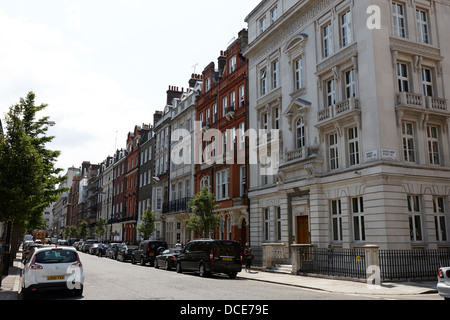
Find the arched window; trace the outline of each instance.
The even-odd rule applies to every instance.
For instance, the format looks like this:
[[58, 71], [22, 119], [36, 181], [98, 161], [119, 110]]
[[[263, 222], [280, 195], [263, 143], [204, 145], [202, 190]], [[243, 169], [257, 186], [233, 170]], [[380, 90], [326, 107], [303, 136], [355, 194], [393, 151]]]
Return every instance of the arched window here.
[[296, 125], [296, 148], [299, 149], [305, 147], [305, 129], [304, 118], [302, 117], [298, 119]]
[[206, 176], [201, 180], [200, 185], [200, 189], [203, 189], [204, 186], [207, 186], [208, 188], [209, 193], [211, 191], [210, 188], [210, 176]]

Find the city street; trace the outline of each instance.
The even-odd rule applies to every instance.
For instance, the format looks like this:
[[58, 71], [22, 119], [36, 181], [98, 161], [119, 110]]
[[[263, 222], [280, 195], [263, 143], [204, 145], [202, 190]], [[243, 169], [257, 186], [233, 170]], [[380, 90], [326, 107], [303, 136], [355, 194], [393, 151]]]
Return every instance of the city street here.
[[212, 300], [226, 301], [277, 300], [281, 301], [290, 300], [395, 300], [443, 300], [436, 294], [408, 296], [382, 296], [333, 293], [290, 286], [249, 280], [238, 276], [234, 281], [225, 276], [215, 275], [208, 278], [201, 278], [195, 273], [187, 273], [179, 274], [174, 271], [167, 271], [147, 266], [134, 265], [129, 262], [121, 262], [106, 258], [99, 258], [95, 256], [83, 253], [79, 253], [84, 268], [85, 278], [84, 292], [82, 298], [76, 298], [69, 294], [65, 295], [58, 293], [46, 293], [40, 296], [45, 299], [90, 300], [189, 300], [199, 301]]

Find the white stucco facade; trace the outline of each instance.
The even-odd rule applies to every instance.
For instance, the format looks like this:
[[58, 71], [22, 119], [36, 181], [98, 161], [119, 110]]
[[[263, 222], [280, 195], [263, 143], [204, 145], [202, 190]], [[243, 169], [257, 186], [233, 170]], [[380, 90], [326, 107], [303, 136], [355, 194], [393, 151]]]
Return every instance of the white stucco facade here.
[[[250, 233], [252, 246], [257, 247], [265, 243], [282, 242], [286, 244], [309, 243], [322, 247], [332, 246], [346, 248], [375, 244], [384, 249], [432, 249], [450, 246], [450, 143], [448, 123], [450, 112], [447, 98], [450, 93], [450, 37], [444, 24], [450, 19], [450, 1], [424, 1], [347, 0], [293, 1], [263, 1], [248, 15], [249, 45], [244, 54], [249, 60], [250, 129], [279, 130], [279, 139], [270, 148], [272, 154], [280, 153], [277, 175], [262, 176], [260, 163], [250, 166]], [[381, 29], [368, 28], [367, 23], [373, 17], [380, 19]], [[374, 5], [381, 10], [379, 17], [367, 8]]]

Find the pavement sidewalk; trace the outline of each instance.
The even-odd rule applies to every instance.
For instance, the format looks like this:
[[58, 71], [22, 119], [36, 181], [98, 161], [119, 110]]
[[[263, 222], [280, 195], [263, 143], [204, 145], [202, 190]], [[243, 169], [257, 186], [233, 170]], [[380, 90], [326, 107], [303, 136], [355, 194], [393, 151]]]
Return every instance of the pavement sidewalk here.
[[267, 282], [298, 287], [308, 289], [319, 290], [327, 292], [347, 294], [374, 295], [414, 295], [436, 293], [438, 292], [436, 286], [438, 281], [408, 282], [385, 282], [378, 286], [373, 285], [369, 285], [365, 282], [359, 281], [331, 279], [312, 276], [304, 276], [254, 270], [247, 272], [244, 270], [237, 276], [250, 280]]
[[[319, 290], [327, 292], [347, 294], [372, 295], [417, 295], [422, 294], [437, 293], [436, 285], [438, 281], [410, 282], [397, 282], [383, 283], [379, 286], [368, 285], [367, 283], [348, 280], [342, 280], [330, 279], [308, 276], [303, 276], [263, 271], [254, 269], [249, 272], [242, 271], [238, 274], [238, 278], [250, 280], [291, 286], [308, 289]], [[21, 252], [19, 252], [13, 266], [9, 270], [9, 275], [3, 278], [0, 293], [0, 300], [19, 300], [20, 275], [23, 267], [21, 260]]]

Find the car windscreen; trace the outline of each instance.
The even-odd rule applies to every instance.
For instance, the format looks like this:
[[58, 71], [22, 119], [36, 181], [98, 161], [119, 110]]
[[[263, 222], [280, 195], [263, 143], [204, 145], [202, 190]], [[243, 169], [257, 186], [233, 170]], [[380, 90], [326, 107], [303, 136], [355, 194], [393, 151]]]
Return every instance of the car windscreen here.
[[61, 249], [63, 250], [53, 250], [43, 251], [36, 254], [36, 258], [35, 262], [41, 264], [64, 263], [72, 263], [77, 261], [77, 257], [75, 252], [70, 250], [65, 250]]
[[214, 257], [229, 256], [239, 257], [241, 252], [241, 249], [237, 243], [233, 242], [222, 241], [220, 242], [215, 242], [214, 245]]

